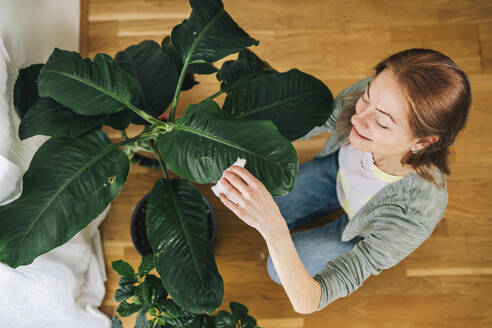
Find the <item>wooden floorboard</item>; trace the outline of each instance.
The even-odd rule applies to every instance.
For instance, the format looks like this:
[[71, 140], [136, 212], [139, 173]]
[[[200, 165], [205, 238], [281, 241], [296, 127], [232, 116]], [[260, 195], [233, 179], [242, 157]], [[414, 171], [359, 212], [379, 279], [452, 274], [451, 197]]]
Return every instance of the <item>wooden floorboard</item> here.
[[[440, 327], [492, 327], [492, 220], [490, 196], [492, 181], [492, 1], [461, 0], [399, 1], [277, 0], [224, 0], [225, 9], [242, 28], [261, 43], [250, 49], [280, 72], [297, 68], [322, 80], [334, 95], [356, 81], [372, 74], [374, 65], [387, 56], [406, 48], [421, 47], [439, 50], [451, 57], [470, 77], [473, 93], [473, 106], [466, 129], [460, 134], [452, 148], [451, 163], [452, 174], [448, 179], [449, 203], [444, 217], [432, 235], [415, 251], [397, 265], [367, 279], [364, 285], [347, 297], [336, 300], [322, 311], [308, 315], [301, 315], [294, 312], [283, 289], [269, 279], [266, 269], [267, 248], [260, 235], [244, 224], [217, 199], [210, 190], [211, 184], [195, 185], [211, 203], [217, 214], [217, 238], [214, 251], [217, 263], [224, 280], [225, 295], [223, 309], [233, 300], [245, 304], [262, 327], [348, 327], [369, 328], [396, 327], [407, 328]], [[187, 0], [84, 0], [81, 30], [81, 50], [84, 56], [106, 53], [112, 56], [129, 46], [148, 39], [158, 42], [191, 13]], [[111, 269], [110, 262], [121, 258], [137, 266], [140, 259], [131, 242], [129, 231], [130, 216], [137, 203], [161, 176], [160, 171], [132, 165], [127, 182], [101, 227], [105, 259], [108, 274], [107, 291], [101, 309], [110, 316], [115, 311], [113, 295], [117, 285], [117, 276]], [[214, 75], [196, 77], [200, 84], [181, 94], [177, 112], [182, 114], [187, 104], [196, 103], [216, 92], [220, 88]], [[311, 159], [322, 147], [329, 134], [325, 133], [308, 140], [294, 142], [301, 163]], [[314, 224], [329, 222], [344, 212], [337, 212], [320, 217]], [[123, 319], [126, 327], [132, 327], [136, 317]], [[131, 126], [129, 135], [137, 135], [141, 127]], [[119, 133], [108, 128], [111, 139], [118, 140]], [[237, 58], [233, 54], [217, 62], [219, 69], [224, 61]], [[221, 106], [225, 96], [215, 98]]]

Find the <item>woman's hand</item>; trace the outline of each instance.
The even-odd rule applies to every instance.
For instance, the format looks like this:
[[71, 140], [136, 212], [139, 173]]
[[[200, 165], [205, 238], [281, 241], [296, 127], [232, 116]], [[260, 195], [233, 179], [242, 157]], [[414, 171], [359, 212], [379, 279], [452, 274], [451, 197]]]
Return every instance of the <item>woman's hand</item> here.
[[225, 171], [221, 183], [227, 191], [239, 203], [236, 204], [230, 200], [221, 192], [220, 199], [224, 204], [227, 207], [243, 221], [260, 232], [265, 238], [267, 234], [273, 233], [284, 224], [286, 224], [277, 205], [269, 192], [261, 182], [246, 169], [236, 165], [232, 165], [229, 169]]
[[222, 193], [220, 195], [220, 200], [242, 220], [249, 225], [258, 230], [266, 241], [269, 252], [282, 285], [286, 292], [296, 312], [305, 314], [317, 311], [321, 298], [321, 285], [311, 277], [300, 259], [291, 237], [286, 223], [277, 205], [271, 195], [262, 183], [247, 170], [234, 164], [230, 169], [225, 172], [221, 183], [227, 191], [239, 204], [235, 204]]

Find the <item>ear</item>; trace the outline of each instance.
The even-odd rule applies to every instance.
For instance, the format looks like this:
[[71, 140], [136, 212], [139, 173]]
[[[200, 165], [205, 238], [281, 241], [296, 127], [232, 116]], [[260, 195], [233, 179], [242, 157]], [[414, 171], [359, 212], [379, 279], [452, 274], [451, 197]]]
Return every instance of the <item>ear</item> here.
[[420, 139], [416, 144], [418, 148], [416, 149], [421, 150], [425, 148], [438, 141], [439, 141], [439, 136], [437, 135], [433, 135], [431, 136], [425, 137]]

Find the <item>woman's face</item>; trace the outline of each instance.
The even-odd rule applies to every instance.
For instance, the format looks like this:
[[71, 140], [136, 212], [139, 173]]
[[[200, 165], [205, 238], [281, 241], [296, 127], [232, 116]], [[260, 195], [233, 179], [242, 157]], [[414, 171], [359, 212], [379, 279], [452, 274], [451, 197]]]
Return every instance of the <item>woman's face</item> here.
[[353, 126], [349, 136], [349, 140], [353, 147], [359, 150], [385, 157], [390, 156], [397, 156], [400, 160], [419, 139], [415, 138], [410, 131], [407, 115], [406, 102], [393, 73], [388, 69], [384, 69], [367, 87], [364, 93], [358, 100], [356, 104], [356, 114], [352, 115], [351, 122]]

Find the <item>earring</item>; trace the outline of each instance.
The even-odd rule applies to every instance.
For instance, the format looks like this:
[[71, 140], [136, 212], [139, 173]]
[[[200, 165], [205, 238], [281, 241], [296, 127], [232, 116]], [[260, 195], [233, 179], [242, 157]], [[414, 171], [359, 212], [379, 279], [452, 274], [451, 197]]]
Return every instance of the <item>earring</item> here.
[[412, 148], [411, 149], [412, 153], [415, 154], [420, 150]]

